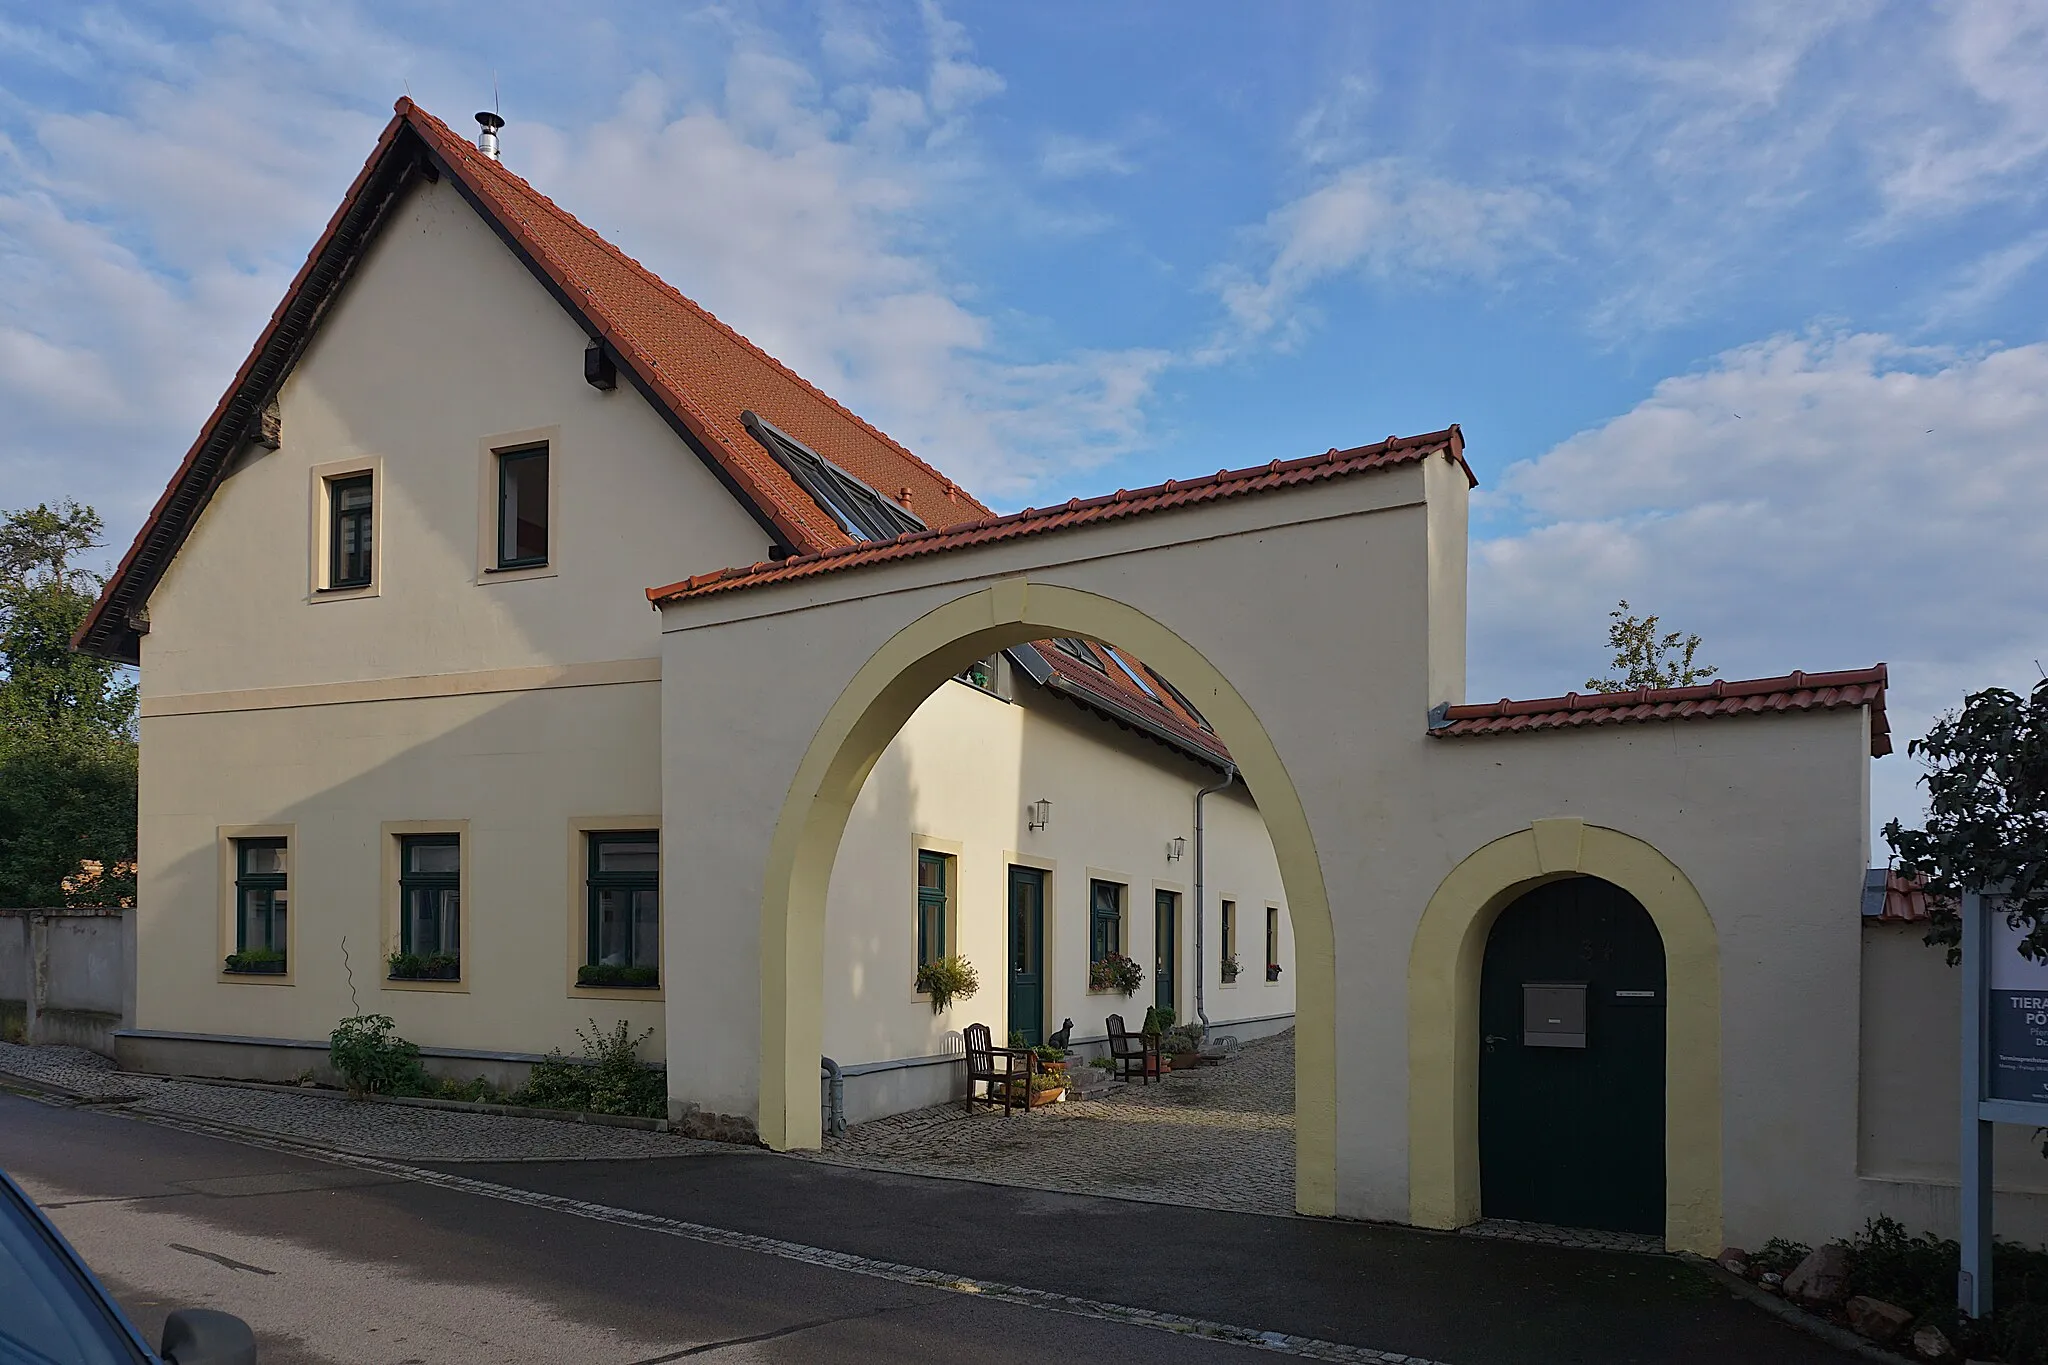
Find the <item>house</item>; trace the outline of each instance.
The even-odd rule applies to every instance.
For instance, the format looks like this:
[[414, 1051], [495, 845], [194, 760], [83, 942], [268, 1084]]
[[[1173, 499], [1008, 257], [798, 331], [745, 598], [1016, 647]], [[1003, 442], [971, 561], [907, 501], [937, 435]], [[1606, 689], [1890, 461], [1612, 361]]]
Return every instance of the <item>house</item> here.
[[[648, 585], [990, 517], [971, 494], [768, 356], [411, 102], [405, 100], [81, 630], [81, 648], [140, 666], [142, 763], [136, 1021], [120, 1048], [137, 1068], [283, 1079], [314, 1067], [338, 1018], [387, 1013], [440, 1072], [510, 1080], [593, 1018], [653, 1032], [643, 1054], [658, 1060], [692, 1044], [665, 1034], [663, 943], [677, 917], [747, 916], [752, 906], [693, 899], [691, 869], [663, 860], [662, 639]], [[1057, 637], [990, 652], [929, 695], [868, 775], [831, 874], [823, 1048], [847, 1070], [847, 1109], [856, 1120], [956, 1094], [960, 1028], [976, 1019], [1036, 1041], [1071, 1017], [1076, 1039], [1101, 1038], [1106, 1016], [1163, 1004], [1245, 1039], [1288, 1027], [1293, 1013], [1293, 944], [1278, 867], [1261, 818], [1201, 710], [1142, 659], [1097, 641]], [[937, 1010], [914, 988], [921, 965], [952, 955], [977, 968], [980, 993]], [[1145, 977], [1133, 995], [1091, 987], [1097, 964], [1116, 954], [1135, 959]], [[688, 774], [713, 800], [728, 772]]]

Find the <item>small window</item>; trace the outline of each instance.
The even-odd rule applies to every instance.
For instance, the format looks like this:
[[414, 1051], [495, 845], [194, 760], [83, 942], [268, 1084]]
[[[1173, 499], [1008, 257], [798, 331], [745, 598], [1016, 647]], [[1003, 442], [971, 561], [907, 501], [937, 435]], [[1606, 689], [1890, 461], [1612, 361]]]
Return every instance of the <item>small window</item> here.
[[648, 832], [590, 834], [588, 843], [586, 959], [578, 971], [578, 986], [652, 988], [660, 985], [659, 888], [659, 834]]
[[227, 961], [227, 970], [238, 973], [281, 974], [287, 970], [287, 914], [289, 897], [286, 841], [282, 839], [238, 839], [234, 841], [236, 864], [236, 951]]
[[458, 980], [461, 976], [460, 913], [460, 836], [452, 833], [400, 837], [400, 949], [390, 962], [391, 976], [400, 979]]
[[549, 533], [548, 445], [542, 444], [498, 453], [499, 490], [497, 568], [504, 569], [537, 567], [548, 563]]
[[952, 858], [948, 855], [921, 850], [918, 855], [917, 961], [920, 968], [943, 959], [948, 955], [947, 932]]
[[373, 514], [373, 475], [361, 474], [328, 481], [330, 556], [328, 583], [330, 589], [365, 587], [372, 582]]
[[1123, 951], [1123, 911], [1125, 887], [1117, 883], [1094, 879], [1091, 883], [1090, 906], [1090, 963], [1098, 963], [1113, 955], [1121, 955]]
[[993, 694], [997, 693], [998, 656], [992, 655], [971, 664], [957, 675], [958, 679], [980, 690]]
[[1099, 672], [1108, 672], [1086, 641], [1071, 637], [1059, 637], [1052, 642], [1062, 652], [1086, 664]]
[[1115, 649], [1104, 647], [1104, 651], [1125, 675], [1151, 699], [1156, 702], [1161, 701], [1159, 695], [1141, 673]]
[[741, 413], [742, 423], [804, 491], [855, 541], [886, 541], [901, 535], [926, 529], [924, 522], [899, 501], [893, 500], [750, 410]]
[[1278, 982], [1281, 973], [1280, 956], [1279, 908], [1269, 906], [1266, 910], [1265, 943], [1266, 968], [1265, 975], [1267, 982]]
[[1234, 901], [1225, 899], [1220, 902], [1220, 980], [1227, 985], [1235, 981], [1241, 970], [1237, 955], [1237, 907]]

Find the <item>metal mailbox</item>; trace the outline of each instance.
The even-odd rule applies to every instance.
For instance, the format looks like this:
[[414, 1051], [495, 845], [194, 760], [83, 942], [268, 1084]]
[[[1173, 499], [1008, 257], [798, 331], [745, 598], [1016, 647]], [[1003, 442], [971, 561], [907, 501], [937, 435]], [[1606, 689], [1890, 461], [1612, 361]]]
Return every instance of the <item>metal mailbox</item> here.
[[1526, 982], [1523, 986], [1523, 1042], [1525, 1047], [1586, 1048], [1588, 982]]

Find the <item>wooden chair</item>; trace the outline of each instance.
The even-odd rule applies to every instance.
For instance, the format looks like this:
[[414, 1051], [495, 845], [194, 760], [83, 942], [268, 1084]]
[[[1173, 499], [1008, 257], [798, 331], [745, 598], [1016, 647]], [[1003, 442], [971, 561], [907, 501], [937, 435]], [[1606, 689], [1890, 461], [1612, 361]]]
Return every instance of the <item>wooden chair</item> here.
[[[1033, 1096], [1032, 1082], [1037, 1072], [1036, 1055], [1033, 1050], [993, 1046], [991, 1030], [986, 1024], [974, 1023], [963, 1031], [969, 1089], [967, 1102], [969, 1110], [978, 1101], [992, 1105], [1001, 1104], [1006, 1115], [1019, 1106], [1029, 1110]], [[986, 1086], [986, 1091], [977, 1094], [977, 1086]]]
[[1121, 1067], [1121, 1079], [1128, 1081], [1135, 1067], [1141, 1082], [1147, 1085], [1152, 1077], [1160, 1074], [1158, 1045], [1156, 1039], [1130, 1034], [1121, 1015], [1112, 1013], [1106, 1020], [1110, 1059]]

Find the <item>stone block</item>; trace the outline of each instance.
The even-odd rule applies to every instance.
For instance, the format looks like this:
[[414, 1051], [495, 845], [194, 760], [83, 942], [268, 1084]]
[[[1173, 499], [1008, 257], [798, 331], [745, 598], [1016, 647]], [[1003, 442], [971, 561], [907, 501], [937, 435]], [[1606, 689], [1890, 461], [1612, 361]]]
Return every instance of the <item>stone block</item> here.
[[1783, 1288], [1787, 1297], [1809, 1304], [1838, 1305], [1847, 1297], [1848, 1252], [1845, 1246], [1830, 1244], [1815, 1249], [1807, 1255], [1784, 1281]]
[[1848, 1299], [1844, 1307], [1850, 1326], [1859, 1336], [1881, 1345], [1888, 1344], [1897, 1339], [1913, 1321], [1913, 1314], [1898, 1306], [1866, 1296], [1859, 1295]]

